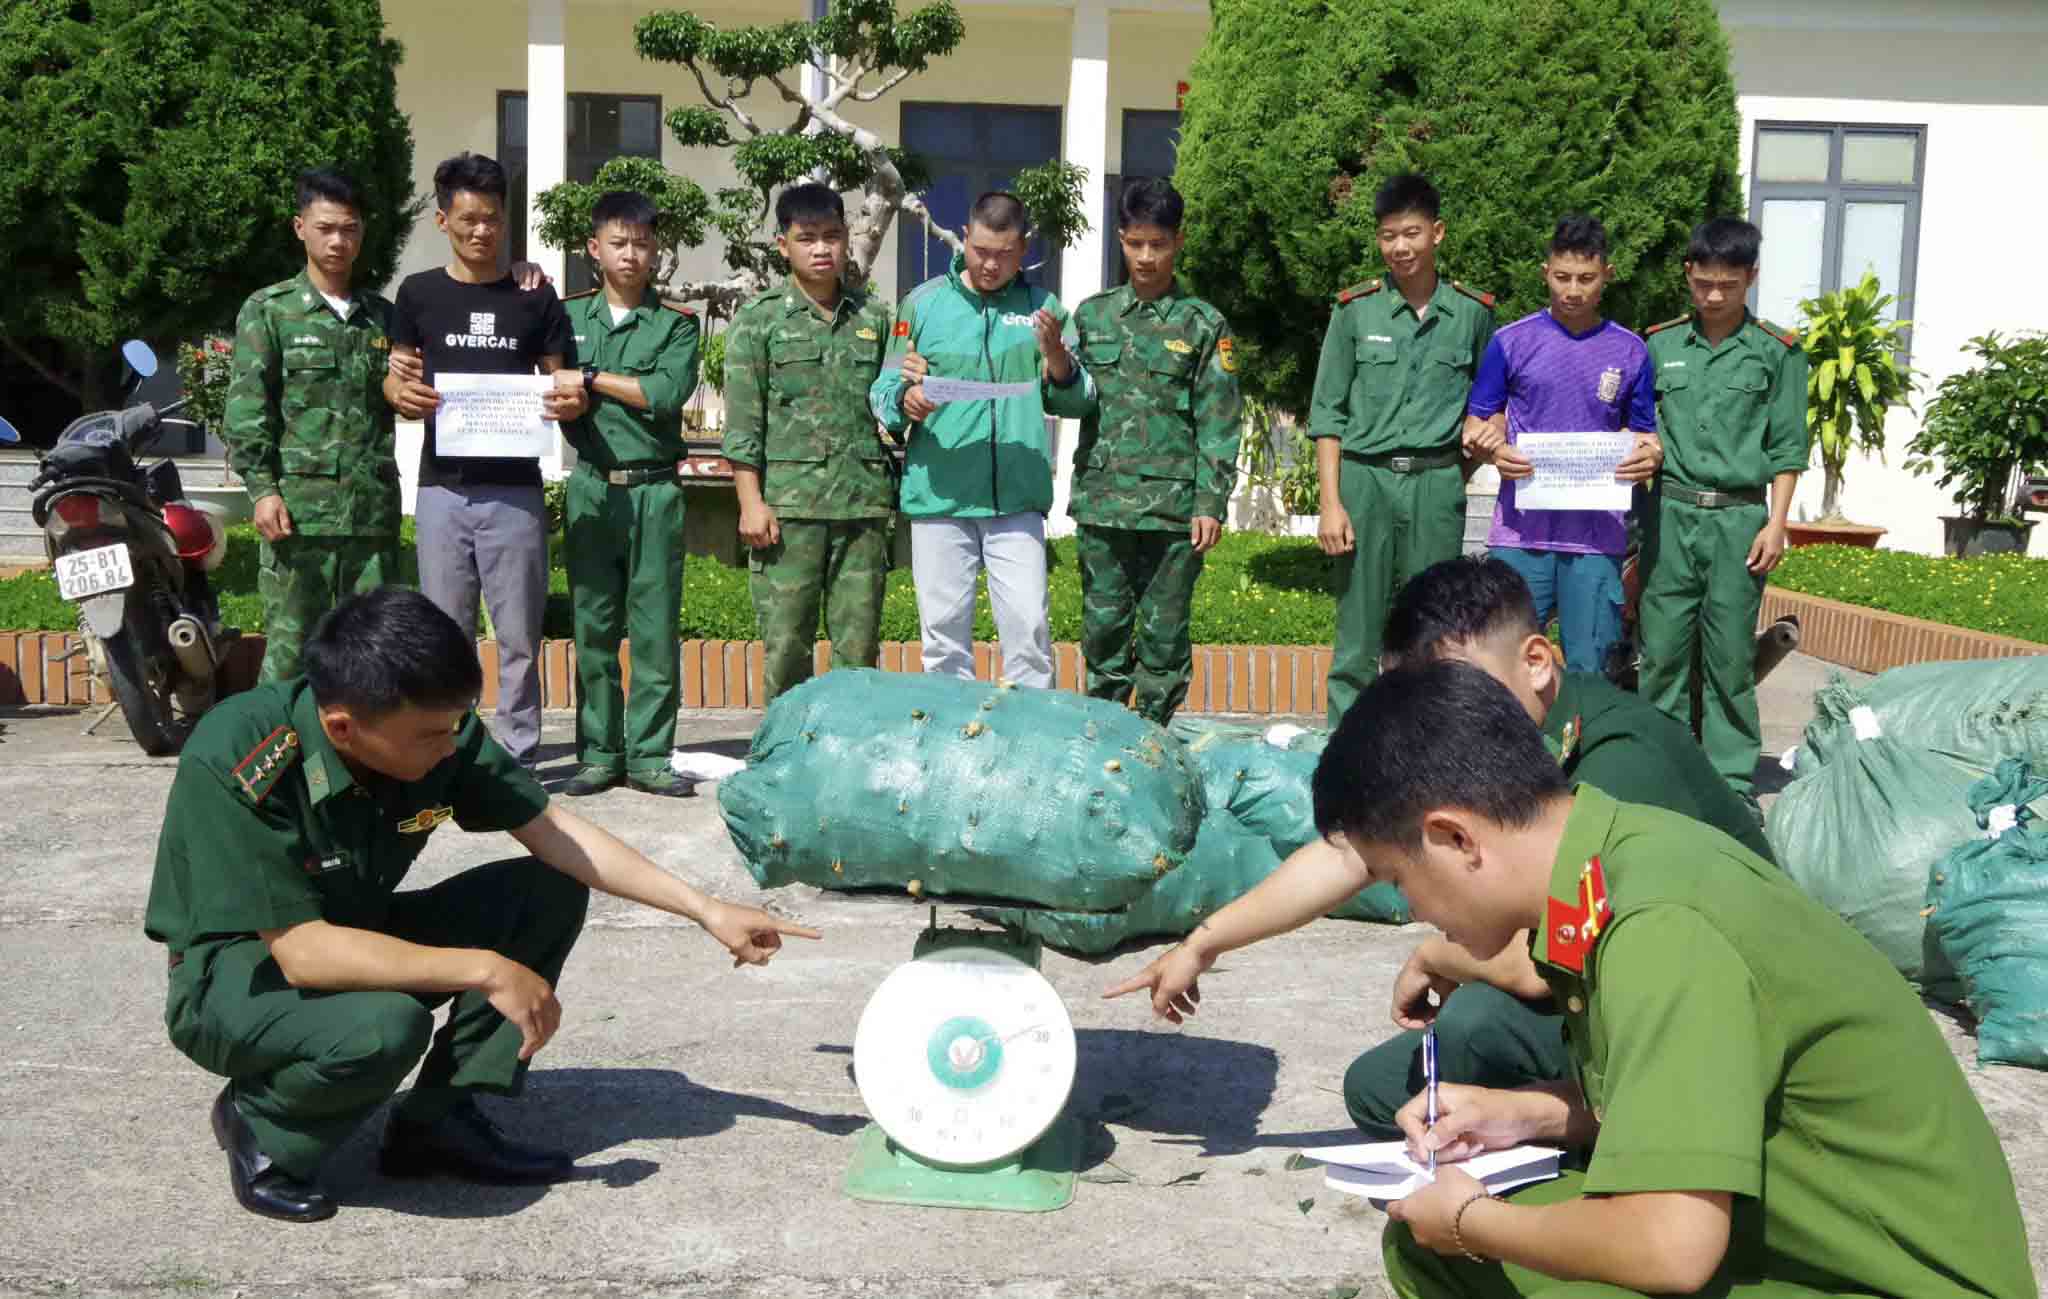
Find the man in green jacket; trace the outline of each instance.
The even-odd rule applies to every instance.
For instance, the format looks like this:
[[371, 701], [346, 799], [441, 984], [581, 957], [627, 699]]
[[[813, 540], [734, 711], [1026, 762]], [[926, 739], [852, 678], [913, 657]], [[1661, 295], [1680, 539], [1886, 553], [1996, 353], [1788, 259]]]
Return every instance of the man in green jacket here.
[[1465, 514], [1462, 434], [1465, 408], [1480, 360], [1493, 333], [1493, 298], [1439, 276], [1436, 251], [1445, 234], [1437, 190], [1423, 177], [1408, 173], [1386, 181], [1374, 198], [1378, 243], [1388, 274], [1341, 291], [1323, 345], [1312, 395], [1308, 432], [1316, 440], [1321, 496], [1318, 544], [1336, 561], [1337, 624], [1326, 711], [1331, 727], [1378, 670], [1382, 629], [1392, 597], [1410, 577], [1462, 550]]
[[301, 645], [315, 622], [343, 598], [399, 579], [397, 544], [402, 509], [392, 413], [381, 392], [390, 346], [391, 303], [369, 289], [351, 287], [351, 272], [364, 238], [361, 204], [353, 181], [330, 168], [316, 168], [299, 174], [294, 232], [306, 247], [307, 265], [297, 277], [254, 292], [240, 310], [221, 437], [254, 505], [254, 523], [262, 539], [259, 580], [265, 608], [266, 650], [259, 681], [267, 683], [298, 675]]
[[[1031, 235], [1024, 205], [1012, 194], [992, 191], [975, 201], [952, 270], [915, 288], [900, 305], [884, 367], [869, 391], [870, 408], [890, 433], [908, 432], [901, 508], [912, 524], [912, 564], [922, 627], [924, 671], [974, 678], [973, 629], [976, 575], [985, 569], [1003, 657], [1003, 678], [1019, 686], [1051, 687], [1053, 680], [1047, 602], [1044, 524], [1054, 494], [1047, 422], [1048, 389], [1078, 386], [1081, 374], [1060, 338], [1068, 316], [1051, 292], [1022, 280], [1020, 273]], [[962, 393], [948, 389], [955, 380], [987, 386]]]
[[[565, 491], [565, 553], [573, 607], [578, 685], [578, 772], [562, 789], [569, 797], [594, 794], [624, 781], [635, 791], [673, 797], [693, 793], [693, 786], [669, 770], [681, 686], [679, 625], [683, 574], [684, 498], [676, 467], [685, 454], [680, 411], [697, 385], [700, 331], [694, 311], [662, 301], [649, 282], [661, 252], [656, 239], [657, 208], [646, 195], [612, 190], [594, 204], [587, 252], [599, 268], [603, 287], [564, 300], [590, 410], [561, 428], [579, 457]], [[625, 697], [618, 653], [623, 638], [631, 645], [631, 698]]]
[[[1745, 298], [1756, 277], [1762, 236], [1756, 227], [1737, 218], [1715, 218], [1697, 227], [1684, 264], [1694, 310], [1646, 331], [1666, 460], [1657, 483], [1657, 501], [1645, 521], [1639, 614], [1642, 694], [1663, 711], [1696, 731], [1717, 770], [1738, 793], [1751, 798], [1761, 739], [1754, 661], [1754, 638], [1766, 577], [1782, 558], [1793, 491], [1810, 453], [1805, 420], [1808, 363], [1797, 335], [1755, 319]], [[1693, 716], [1695, 654], [1701, 679], [1699, 715]]]
[[734, 466], [741, 538], [750, 548], [750, 588], [765, 649], [764, 682], [768, 701], [810, 677], [821, 608], [836, 667], [874, 667], [879, 657], [879, 631], [896, 491], [889, 450], [878, 434], [866, 397], [881, 364], [891, 326], [889, 308], [844, 285], [848, 235], [842, 198], [827, 185], [812, 183], [787, 188], [777, 199], [778, 245], [791, 270], [788, 280], [754, 298], [736, 314], [726, 340], [724, 454]]
[[[1213, 306], [1179, 289], [1173, 267], [1182, 243], [1183, 197], [1164, 179], [1142, 178], [1129, 182], [1119, 199], [1119, 234], [1130, 282], [1085, 300], [1076, 310], [1068, 335], [1085, 373], [1081, 434], [1075, 453], [1069, 512], [1076, 522], [1083, 597], [1083, 647], [1089, 694], [1130, 705], [1147, 718], [1164, 726], [1184, 699], [1192, 676], [1191, 599], [1206, 553], [1219, 539], [1235, 479], [1241, 407], [1229, 324]], [[1071, 387], [1050, 393], [1050, 405], [1061, 414]]]

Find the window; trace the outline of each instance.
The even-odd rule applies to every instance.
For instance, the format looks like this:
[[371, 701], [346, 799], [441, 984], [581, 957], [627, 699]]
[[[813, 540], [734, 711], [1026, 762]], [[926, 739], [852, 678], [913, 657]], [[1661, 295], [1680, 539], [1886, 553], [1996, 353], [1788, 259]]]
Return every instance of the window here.
[[1752, 213], [1764, 236], [1754, 306], [1758, 315], [1783, 327], [1796, 328], [1800, 322], [1799, 301], [1857, 283], [1867, 269], [1875, 272], [1885, 291], [1896, 297], [1886, 316], [1911, 319], [1925, 154], [1925, 127], [1763, 123], [1758, 127], [1753, 165]]
[[[571, 93], [567, 97], [566, 176], [570, 180], [588, 183], [603, 164], [619, 156], [661, 157], [661, 99], [657, 96], [613, 95]], [[515, 261], [526, 259], [527, 175], [527, 95], [523, 92], [500, 92], [498, 107], [498, 160], [508, 172], [510, 199], [508, 215], [511, 257]], [[566, 257], [564, 295], [597, 286], [594, 268], [580, 251]]]
[[[1060, 108], [905, 102], [901, 107], [903, 147], [925, 159], [933, 181], [923, 197], [936, 224], [956, 232], [965, 224], [969, 207], [982, 192], [1010, 187], [1017, 171], [1062, 157]], [[898, 300], [925, 280], [946, 272], [951, 265], [952, 249], [929, 233], [916, 218], [900, 217], [896, 222], [898, 234]], [[1035, 238], [1026, 254], [1025, 265], [1044, 264], [1024, 273], [1026, 281], [1047, 286], [1059, 285], [1060, 257]]]
[[1106, 175], [1103, 221], [1104, 265], [1104, 288], [1119, 286], [1127, 277], [1117, 236], [1117, 209], [1125, 179], [1149, 176], [1171, 178], [1177, 164], [1181, 116], [1178, 110], [1125, 110], [1122, 126], [1122, 172]]

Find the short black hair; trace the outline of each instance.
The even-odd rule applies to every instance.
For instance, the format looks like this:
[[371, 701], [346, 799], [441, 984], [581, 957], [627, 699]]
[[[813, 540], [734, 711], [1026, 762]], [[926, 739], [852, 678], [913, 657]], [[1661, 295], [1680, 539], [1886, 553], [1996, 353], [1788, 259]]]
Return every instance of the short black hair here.
[[505, 170], [496, 160], [487, 156], [466, 151], [442, 161], [434, 171], [434, 185], [438, 209], [444, 212], [450, 210], [456, 194], [466, 192], [495, 196], [502, 202], [508, 201], [509, 185]]
[[1185, 208], [1184, 198], [1168, 180], [1155, 177], [1139, 177], [1124, 185], [1118, 203], [1119, 226], [1126, 229], [1136, 225], [1152, 225], [1171, 232], [1181, 229]]
[[1569, 792], [1568, 782], [1537, 727], [1511, 692], [1484, 670], [1461, 661], [1441, 660], [1381, 673], [1352, 703], [1329, 741], [1312, 778], [1313, 811], [1318, 831], [1327, 837], [1341, 833], [1356, 844], [1394, 845], [1413, 853], [1422, 843], [1422, 817], [1434, 810], [1456, 807], [1512, 829], [1531, 825], [1550, 801]]
[[845, 207], [841, 194], [821, 182], [809, 182], [785, 188], [777, 198], [775, 210], [778, 231], [785, 233], [797, 222], [845, 221]]
[[1548, 245], [1548, 253], [1553, 254], [1577, 255], [1606, 260], [1609, 252], [1608, 236], [1604, 226], [1597, 218], [1583, 213], [1570, 213], [1560, 219]]
[[1436, 563], [1411, 579], [1400, 590], [1389, 611], [1382, 639], [1382, 660], [1392, 664], [1416, 664], [1435, 658], [1445, 644], [1465, 644], [1507, 630], [1524, 636], [1541, 633], [1531, 592], [1524, 578], [1510, 564], [1491, 556], [1466, 556]]
[[484, 683], [475, 645], [456, 621], [415, 590], [387, 585], [345, 600], [321, 618], [302, 650], [302, 667], [318, 706], [342, 706], [361, 717], [383, 716], [407, 704], [432, 709], [473, 706]]
[[1009, 191], [995, 190], [986, 192], [976, 199], [969, 212], [968, 226], [978, 226], [991, 233], [1017, 232], [1021, 236], [1028, 236], [1031, 229], [1029, 213], [1021, 199]]
[[1731, 217], [1716, 217], [1703, 222], [1694, 229], [1684, 259], [1686, 264], [1715, 264], [1744, 269], [1755, 268], [1759, 263], [1762, 235], [1757, 226], [1743, 219]]
[[349, 208], [360, 217], [363, 208], [358, 185], [350, 176], [331, 165], [304, 169], [296, 176], [295, 193], [295, 210], [303, 213], [313, 202], [325, 200]]
[[1440, 218], [1441, 200], [1438, 191], [1428, 179], [1418, 173], [1404, 173], [1389, 178], [1377, 190], [1374, 202], [1375, 222], [1382, 222], [1401, 214], [1418, 213], [1433, 221]]
[[658, 224], [659, 216], [658, 208], [652, 199], [639, 191], [627, 190], [612, 190], [601, 195], [592, 208], [591, 221], [591, 234], [597, 236], [606, 225], [616, 222], [631, 227], [644, 227], [653, 232]]

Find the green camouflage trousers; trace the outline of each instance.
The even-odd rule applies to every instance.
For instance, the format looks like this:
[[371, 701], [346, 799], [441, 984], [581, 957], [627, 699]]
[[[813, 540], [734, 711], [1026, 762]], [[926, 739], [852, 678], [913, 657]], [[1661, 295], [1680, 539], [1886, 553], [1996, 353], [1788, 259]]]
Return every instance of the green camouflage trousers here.
[[1077, 546], [1083, 595], [1082, 651], [1087, 665], [1087, 692], [1095, 697], [1128, 704], [1142, 716], [1164, 726], [1184, 700], [1192, 677], [1191, 600], [1203, 563], [1185, 531], [1158, 531], [1084, 525], [1077, 527]]
[[750, 588], [760, 633], [765, 645], [764, 684], [767, 702], [813, 675], [814, 646], [822, 607], [833, 667], [874, 667], [879, 658], [879, 629], [889, 558], [889, 519], [836, 520], [782, 520], [780, 540], [774, 545], [749, 551]]
[[[566, 480], [564, 551], [572, 601], [578, 692], [577, 729], [578, 762], [638, 778], [668, 772], [680, 699], [679, 617], [682, 603], [685, 505], [683, 488], [673, 479], [628, 486], [609, 484], [583, 464]], [[622, 639], [630, 643], [631, 681], [628, 699], [618, 658]]]
[[265, 684], [299, 675], [302, 644], [320, 618], [345, 598], [400, 580], [397, 537], [307, 537], [294, 535], [261, 545], [258, 584], [264, 607], [266, 647], [258, 684]]

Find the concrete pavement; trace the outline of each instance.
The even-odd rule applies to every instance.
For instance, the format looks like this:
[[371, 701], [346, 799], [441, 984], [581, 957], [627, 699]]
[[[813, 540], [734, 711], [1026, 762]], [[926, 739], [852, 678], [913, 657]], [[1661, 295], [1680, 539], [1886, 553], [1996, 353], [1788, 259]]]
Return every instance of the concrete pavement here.
[[[924, 909], [792, 888], [761, 894], [739, 865], [708, 796], [676, 802], [614, 791], [575, 805], [676, 872], [723, 896], [759, 903], [825, 929], [823, 943], [796, 943], [768, 969], [736, 971], [710, 940], [680, 922], [601, 897], [562, 981], [565, 1026], [538, 1060], [523, 1100], [490, 1103], [512, 1131], [568, 1145], [586, 1172], [583, 1181], [532, 1190], [384, 1181], [374, 1173], [374, 1130], [361, 1131], [331, 1164], [328, 1181], [345, 1206], [334, 1221], [301, 1228], [255, 1219], [233, 1204], [205, 1114], [218, 1083], [185, 1061], [162, 1036], [162, 953], [138, 931], [171, 763], [142, 758], [110, 722], [108, 739], [80, 739], [77, 713], [0, 712], [0, 1169], [0, 1294], [358, 1295], [965, 1296], [1330, 1296], [1382, 1294], [1378, 1212], [1285, 1165], [1291, 1149], [1345, 1136], [1340, 1076], [1357, 1051], [1387, 1036], [1386, 986], [1420, 932], [1328, 921], [1228, 958], [1206, 982], [1203, 1013], [1185, 1030], [1157, 1024], [1139, 1003], [1100, 1001], [1099, 989], [1147, 957], [1133, 954], [1099, 966], [1048, 954], [1045, 972], [1064, 997], [1079, 1034], [1079, 1074], [1069, 1108], [1089, 1129], [1085, 1179], [1072, 1208], [1045, 1216], [951, 1212], [852, 1203], [838, 1189], [864, 1111], [850, 1075], [853, 1030], [869, 993], [910, 952]], [[2041, 1276], [2048, 1268], [2048, 1080], [2028, 1070], [1975, 1068], [1970, 1039], [1942, 1020], [2013, 1161]], [[1795, 658], [1766, 684], [1771, 751], [1794, 741], [1825, 666]], [[409, 883], [424, 884], [517, 849], [505, 836], [469, 836], [452, 827], [437, 833]], [[757, 714], [684, 714], [682, 743], [741, 752]], [[566, 775], [568, 718], [550, 716], [550, 775]]]

